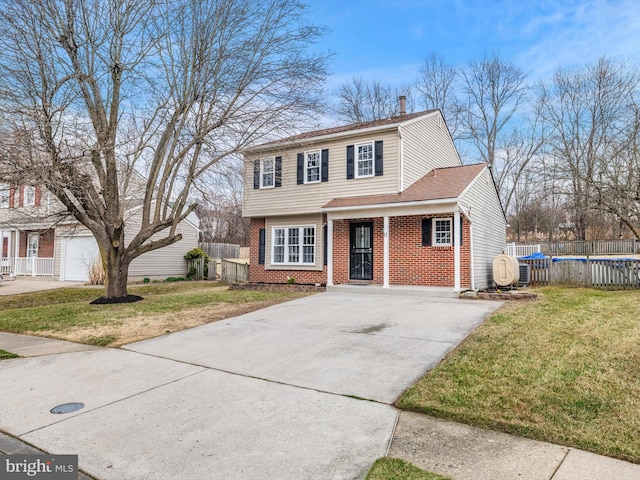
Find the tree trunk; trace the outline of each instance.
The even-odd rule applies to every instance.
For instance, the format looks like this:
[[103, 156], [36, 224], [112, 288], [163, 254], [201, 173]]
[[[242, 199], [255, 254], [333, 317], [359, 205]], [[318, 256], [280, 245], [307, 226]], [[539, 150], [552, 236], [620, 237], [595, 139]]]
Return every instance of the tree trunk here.
[[100, 247], [105, 275], [105, 291], [104, 298], [109, 299], [124, 298], [128, 296], [127, 287], [128, 270], [130, 262], [124, 243], [124, 229], [114, 232], [114, 237], [119, 239], [107, 244], [106, 253], [101, 245]]

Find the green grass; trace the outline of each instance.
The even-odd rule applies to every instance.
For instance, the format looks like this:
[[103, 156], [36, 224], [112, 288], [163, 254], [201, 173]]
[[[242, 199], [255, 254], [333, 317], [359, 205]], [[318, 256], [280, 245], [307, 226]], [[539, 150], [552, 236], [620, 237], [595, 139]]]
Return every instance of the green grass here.
[[[103, 305], [92, 305], [88, 303], [103, 294], [102, 289], [78, 288], [66, 288], [20, 295], [0, 297], [0, 331], [19, 333], [47, 331], [56, 332], [64, 332], [71, 329], [81, 327], [121, 324], [134, 317], [152, 317], [161, 314], [169, 314], [221, 304], [246, 304], [267, 301], [283, 301], [301, 295], [290, 292], [269, 292], [245, 290], [221, 290], [219, 284], [212, 282], [179, 282], [181, 283], [153, 284], [129, 287], [129, 293], [143, 296], [143, 300], [135, 303]], [[88, 337], [86, 341], [96, 345], [105, 345], [109, 343], [108, 335]]]
[[5, 351], [5, 350], [0, 349], [0, 360], [16, 358], [20, 357], [19, 356], [19, 355]]
[[640, 463], [640, 414], [640, 291], [612, 292], [587, 289], [541, 288], [542, 299], [535, 302], [505, 306], [482, 325], [437, 367], [406, 392], [396, 405], [402, 408], [541, 440], [588, 450], [600, 454]]
[[400, 459], [384, 457], [375, 461], [365, 480], [452, 480], [448, 477], [445, 477], [425, 471], [411, 464]]

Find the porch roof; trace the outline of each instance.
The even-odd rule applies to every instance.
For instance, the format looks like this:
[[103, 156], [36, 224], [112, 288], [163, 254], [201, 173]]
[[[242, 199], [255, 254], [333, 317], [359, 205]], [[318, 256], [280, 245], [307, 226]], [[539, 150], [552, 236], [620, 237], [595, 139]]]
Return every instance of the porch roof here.
[[426, 175], [418, 180], [401, 193], [334, 198], [322, 207], [323, 210], [339, 210], [343, 208], [364, 207], [413, 202], [424, 202], [449, 199], [457, 199], [467, 187], [486, 167], [487, 163], [434, 169]]

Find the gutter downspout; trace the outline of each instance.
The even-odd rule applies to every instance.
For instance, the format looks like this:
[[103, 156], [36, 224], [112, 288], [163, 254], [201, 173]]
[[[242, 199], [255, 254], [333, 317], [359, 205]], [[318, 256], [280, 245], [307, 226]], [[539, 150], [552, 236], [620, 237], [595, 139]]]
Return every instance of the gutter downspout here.
[[461, 288], [461, 263], [460, 240], [460, 229], [461, 225], [460, 218], [459, 204], [457, 204], [457, 207], [454, 212], [454, 227], [453, 225], [454, 238], [454, 291], [460, 292]]

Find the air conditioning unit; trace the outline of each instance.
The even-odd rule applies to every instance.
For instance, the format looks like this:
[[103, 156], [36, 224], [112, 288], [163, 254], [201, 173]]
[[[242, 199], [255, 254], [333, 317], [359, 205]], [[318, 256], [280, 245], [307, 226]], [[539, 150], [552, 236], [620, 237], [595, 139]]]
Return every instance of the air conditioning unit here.
[[519, 263], [519, 272], [520, 274], [518, 283], [522, 285], [526, 285], [530, 283], [531, 281], [530, 269], [530, 265], [528, 264], [523, 263]]

